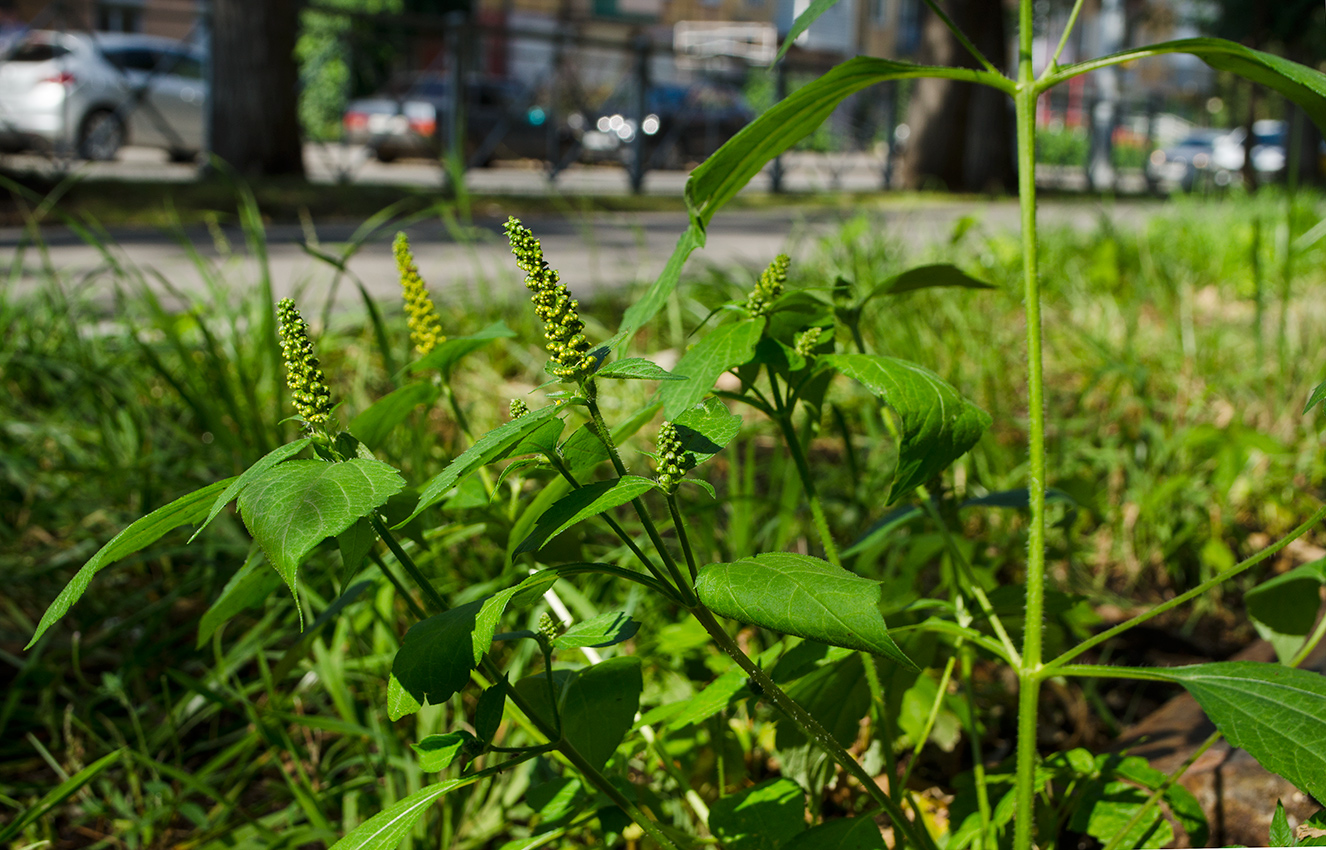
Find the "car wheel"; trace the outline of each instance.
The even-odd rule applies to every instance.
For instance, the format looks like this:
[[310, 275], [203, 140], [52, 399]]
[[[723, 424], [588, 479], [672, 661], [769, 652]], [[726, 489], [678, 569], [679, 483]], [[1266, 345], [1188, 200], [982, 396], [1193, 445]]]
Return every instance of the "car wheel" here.
[[84, 119], [79, 131], [77, 149], [79, 156], [85, 159], [95, 161], [109, 161], [114, 159], [125, 140], [124, 126], [118, 117], [110, 110], [97, 110], [88, 114]]

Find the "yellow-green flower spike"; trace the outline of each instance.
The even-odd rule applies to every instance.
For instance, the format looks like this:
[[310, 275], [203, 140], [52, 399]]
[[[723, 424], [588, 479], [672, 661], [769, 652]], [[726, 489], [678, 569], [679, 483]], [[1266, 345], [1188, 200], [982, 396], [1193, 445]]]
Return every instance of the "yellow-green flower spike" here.
[[328, 386], [308, 333], [308, 327], [292, 300], [287, 298], [280, 301], [277, 306], [280, 339], [287, 371], [287, 381], [297, 414], [311, 425], [322, 426], [330, 421], [333, 406]]
[[398, 231], [393, 243], [393, 249], [403, 293], [411, 337], [419, 354], [426, 355], [445, 339], [441, 331], [440, 318], [416, 266], [406, 235]]
[[746, 304], [746, 311], [751, 317], [766, 315], [774, 302], [782, 293], [786, 282], [790, 259], [786, 254], [779, 254], [771, 263], [762, 274], [756, 285], [749, 295]]
[[530, 412], [527, 403], [520, 399], [513, 398], [510, 402], [509, 410], [511, 419], [518, 419]]
[[675, 491], [680, 479], [685, 474], [682, 446], [675, 425], [669, 421], [664, 421], [660, 427], [656, 440], [657, 459], [656, 466], [658, 472], [657, 481], [664, 492], [670, 494]]
[[803, 357], [810, 357], [818, 344], [822, 334], [823, 329], [819, 327], [811, 327], [796, 337], [795, 344], [795, 352]]
[[557, 271], [547, 266], [539, 240], [518, 220], [511, 216], [504, 227], [518, 266], [526, 275], [525, 285], [531, 292], [537, 315], [545, 324], [546, 348], [555, 363], [552, 370], [558, 377], [568, 381], [578, 380], [585, 375], [590, 364], [588, 356], [590, 346], [583, 333], [584, 325], [578, 315], [578, 302], [571, 298]]

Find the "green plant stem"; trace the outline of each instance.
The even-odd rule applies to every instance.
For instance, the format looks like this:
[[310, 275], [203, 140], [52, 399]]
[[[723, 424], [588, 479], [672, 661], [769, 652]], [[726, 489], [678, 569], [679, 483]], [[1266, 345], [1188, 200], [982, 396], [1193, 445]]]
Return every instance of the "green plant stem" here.
[[[698, 603], [693, 586], [685, 580], [679, 567], [664, 543], [642, 500], [637, 497], [630, 502], [639, 517], [646, 532], [681, 594], [685, 605], [690, 608]], [[628, 473], [621, 459], [610, 431], [595, 400], [593, 391], [587, 388], [587, 405], [596, 434], [608, 450], [609, 457], [619, 477], [625, 477]]]
[[809, 504], [814, 524], [827, 560], [836, 566], [842, 567], [841, 557], [834, 541], [802, 446], [792, 422], [793, 407], [786, 406], [777, 386], [776, 377], [770, 372], [769, 378], [774, 401], [774, 418], [783, 434], [785, 442], [792, 457]]
[[1021, 656], [984, 590], [977, 581], [971, 564], [958, 546], [951, 530], [938, 511], [929, 495], [922, 490], [922, 504], [940, 530], [946, 544], [966, 583], [963, 592], [968, 593], [976, 599], [977, 604], [990, 623], [1005, 651], [1012, 666], [1017, 667], [1021, 665]]
[[376, 514], [370, 514], [371, 523], [398, 561], [420, 588], [431, 607], [439, 613], [444, 612], [448, 607], [441, 597], [422, 573], [412, 559], [404, 550], [391, 532]]
[[1301, 665], [1317, 646], [1326, 635], [1326, 617], [1322, 617], [1311, 636], [1305, 642], [1301, 648], [1295, 654], [1289, 662], [1289, 666], [1294, 667]]
[[[667, 580], [650, 558], [638, 546], [621, 525], [605, 512], [601, 516], [609, 527], [622, 541], [660, 583], [670, 588]], [[579, 489], [583, 486], [576, 478], [560, 457], [553, 453], [545, 455], [556, 470], [574, 489]], [[667, 595], [676, 597], [672, 592]]]
[[1211, 734], [1189, 757], [1155, 789], [1142, 806], [1137, 809], [1127, 823], [1106, 845], [1102, 850], [1119, 850], [1123, 840], [1136, 826], [1159, 802], [1168, 791], [1204, 753], [1222, 737], [1222, 733], [1216, 731]]
[[1025, 625], [1021, 663], [1017, 668], [1019, 680], [1015, 790], [1016, 805], [1013, 850], [1031, 850], [1034, 841], [1035, 771], [1038, 754], [1036, 747], [1042, 649], [1045, 579], [1046, 475], [1043, 361], [1037, 235], [1035, 175], [1035, 110], [1039, 92], [1033, 75], [1033, 0], [1019, 0], [1019, 46], [1017, 83], [1014, 94], [1022, 241], [1028, 380], [1028, 489], [1030, 513], [1026, 575]]
[[1042, 76], [1051, 73], [1057, 66], [1058, 60], [1062, 53], [1075, 26], [1079, 14], [1083, 5], [1083, 0], [1076, 0], [1071, 12], [1063, 33], [1055, 51], [1050, 61], [1044, 70]]
[[861, 766], [814, 717], [787, 695], [759, 665], [746, 655], [707, 608], [698, 605], [692, 613], [724, 652], [730, 656], [751, 678], [768, 698], [832, 759], [860, 783], [873, 800], [881, 806], [895, 826], [914, 847], [934, 850], [933, 842], [923, 826], [908, 819], [896, 802], [886, 794]]
[[659, 593], [677, 604], [682, 603], [675, 589], [665, 582], [652, 579], [638, 572], [626, 569], [609, 564], [593, 563], [562, 565], [555, 568], [560, 576], [564, 576], [585, 573], [593, 573], [610, 575], [639, 584]]
[[1093, 678], [1107, 678], [1167, 682], [1174, 682], [1173, 678], [1165, 675], [1156, 669], [1124, 666], [1083, 664], [1079, 665], [1062, 665], [1052, 671], [1046, 670], [1044, 677], [1055, 676]]
[[961, 675], [969, 709], [963, 715], [971, 748], [973, 783], [976, 792], [978, 812], [982, 829], [973, 843], [974, 850], [984, 850], [990, 832], [991, 818], [991, 810], [978, 724], [975, 717], [976, 696], [972, 681], [972, 649], [964, 643], [959, 650], [962, 664]]
[[925, 0], [926, 4], [931, 10], [945, 25], [958, 42], [990, 73], [1000, 75], [1002, 74], [969, 39], [963, 31], [952, 21], [935, 0]]
[[676, 503], [675, 494], [669, 492], [666, 496], [666, 500], [680, 546], [683, 552], [690, 574], [693, 583], [698, 580], [698, 572], [697, 563], [685, 529], [685, 525]]
[[1058, 675], [1061, 667], [1086, 651], [1126, 631], [1205, 593], [1214, 587], [1243, 572], [1274, 554], [1305, 533], [1326, 517], [1326, 506], [1322, 506], [1311, 517], [1280, 540], [1241, 562], [1193, 588], [1122, 623], [1095, 635], [1063, 653], [1044, 666], [1047, 675]]
[[948, 659], [939, 683], [937, 693], [928, 714], [919, 740], [914, 743], [912, 756], [899, 783], [899, 787], [906, 789], [914, 768], [936, 722], [943, 703], [957, 658], [957, 655], [951, 655]]
[[370, 551], [369, 555], [371, 559], [378, 567], [381, 572], [386, 576], [397, 592], [404, 600], [417, 620], [427, 619], [427, 615], [405, 586], [399, 579], [387, 566], [381, 557], [375, 552]]

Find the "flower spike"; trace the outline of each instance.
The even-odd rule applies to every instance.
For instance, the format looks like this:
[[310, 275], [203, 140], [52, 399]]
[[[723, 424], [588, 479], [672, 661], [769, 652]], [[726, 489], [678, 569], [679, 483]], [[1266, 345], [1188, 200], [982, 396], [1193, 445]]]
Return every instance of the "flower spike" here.
[[767, 315], [773, 303], [782, 293], [786, 282], [790, 259], [786, 254], [779, 254], [761, 275], [758, 282], [749, 295], [746, 304], [746, 312], [753, 317]]
[[291, 299], [287, 298], [278, 302], [277, 313], [281, 343], [287, 372], [287, 383], [292, 395], [295, 408], [299, 416], [312, 426], [325, 426], [330, 420], [333, 407], [328, 386], [308, 333], [308, 326]]
[[393, 242], [393, 249], [403, 293], [411, 336], [419, 355], [426, 355], [446, 339], [441, 330], [440, 318], [423, 281], [413, 257], [407, 237], [403, 232], [398, 232]]
[[587, 375], [592, 362], [588, 355], [590, 346], [583, 333], [584, 325], [578, 315], [578, 302], [571, 298], [557, 271], [549, 267], [544, 257], [541, 245], [529, 229], [514, 217], [510, 217], [505, 228], [517, 265], [526, 275], [525, 285], [533, 293], [532, 298], [537, 314], [545, 325], [546, 348], [553, 360], [552, 372], [565, 381], [579, 381]]

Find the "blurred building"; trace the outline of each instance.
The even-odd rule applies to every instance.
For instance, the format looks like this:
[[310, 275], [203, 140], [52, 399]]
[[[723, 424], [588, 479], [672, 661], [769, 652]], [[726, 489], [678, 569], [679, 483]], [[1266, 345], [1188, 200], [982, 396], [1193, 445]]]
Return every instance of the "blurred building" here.
[[0, 0], [0, 11], [8, 10], [18, 21], [39, 28], [144, 33], [180, 39], [191, 37], [206, 5], [201, 0]]

